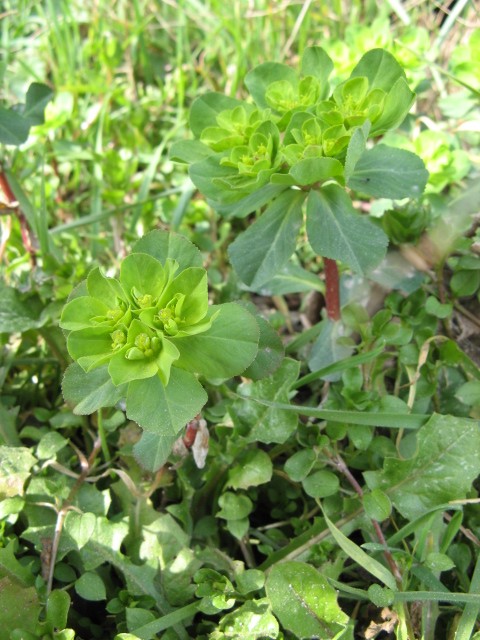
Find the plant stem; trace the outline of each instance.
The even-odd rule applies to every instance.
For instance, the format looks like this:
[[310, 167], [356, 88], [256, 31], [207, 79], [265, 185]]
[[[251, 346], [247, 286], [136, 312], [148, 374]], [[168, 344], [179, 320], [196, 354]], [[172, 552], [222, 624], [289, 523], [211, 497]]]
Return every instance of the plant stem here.
[[[402, 575], [389, 549], [381, 528], [378, 522], [372, 519], [371, 520], [372, 524], [380, 544], [382, 544], [384, 548], [384, 556], [400, 589], [402, 585]], [[337, 454], [334, 458], [331, 459], [333, 466], [337, 468], [346, 478], [361, 500], [363, 499], [363, 489], [352, 474], [341, 456]]]
[[111, 460], [111, 458], [109, 450], [104, 427], [102, 409], [100, 408], [97, 413], [97, 421], [99, 437], [100, 437], [102, 451], [107, 462]]
[[338, 321], [341, 317], [340, 310], [340, 303], [339, 280], [338, 267], [335, 260], [328, 258], [324, 258], [325, 281], [326, 285], [326, 294], [325, 292], [327, 314], [328, 318], [334, 321]]
[[71, 489], [68, 496], [64, 501], [60, 509], [57, 513], [57, 519], [49, 556], [47, 584], [46, 588], [47, 596], [51, 593], [53, 582], [53, 577], [59, 546], [60, 538], [66, 516], [71, 507], [73, 500], [88, 476], [92, 468], [97, 455], [101, 448], [101, 441], [99, 436], [93, 444], [92, 450], [87, 460], [81, 453], [79, 456], [82, 468], [81, 472]]
[[0, 192], [4, 195], [7, 205], [12, 206], [13, 211], [17, 216], [19, 220], [22, 240], [25, 250], [28, 252], [32, 266], [36, 266], [36, 258], [33, 238], [28, 226], [25, 216], [19, 207], [14, 194], [10, 185], [5, 171], [0, 166]]

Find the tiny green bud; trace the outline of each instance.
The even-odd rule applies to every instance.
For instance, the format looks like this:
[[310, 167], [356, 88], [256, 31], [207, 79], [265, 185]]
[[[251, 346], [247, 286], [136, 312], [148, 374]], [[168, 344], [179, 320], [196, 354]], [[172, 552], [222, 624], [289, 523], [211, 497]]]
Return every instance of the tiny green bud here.
[[124, 311], [123, 310], [119, 308], [114, 308], [116, 309], [111, 309], [107, 312], [106, 317], [108, 320], [112, 320], [115, 323], [119, 321], [122, 317], [124, 315]]
[[168, 323], [173, 317], [173, 312], [171, 309], [167, 307], [160, 310], [156, 316], [154, 318], [156, 322], [164, 324]]
[[121, 348], [122, 348], [126, 341], [126, 336], [123, 330], [118, 329], [111, 333], [110, 335], [112, 339], [112, 349], [115, 351]]
[[126, 359], [131, 360], [140, 360], [145, 359], [145, 355], [143, 351], [137, 347], [132, 347], [126, 352], [125, 357]]
[[145, 333], [140, 333], [140, 334], [136, 336], [134, 343], [136, 347], [143, 351], [150, 349], [150, 337]]

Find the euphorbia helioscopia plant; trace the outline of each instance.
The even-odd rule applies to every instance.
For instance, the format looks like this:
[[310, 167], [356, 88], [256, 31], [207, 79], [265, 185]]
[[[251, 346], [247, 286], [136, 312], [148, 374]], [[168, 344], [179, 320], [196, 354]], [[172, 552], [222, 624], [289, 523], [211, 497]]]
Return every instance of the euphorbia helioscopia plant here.
[[385, 233], [367, 217], [359, 215], [353, 208], [350, 190], [362, 195], [398, 199], [421, 196], [428, 176], [422, 161], [415, 154], [380, 144], [367, 146], [368, 139], [378, 137], [401, 124], [414, 102], [415, 94], [409, 89], [403, 70], [390, 53], [380, 49], [369, 51], [361, 59], [347, 80], [329, 82], [334, 63], [320, 46], [304, 50], [299, 71], [273, 61], [261, 64], [246, 75], [245, 83], [252, 99], [240, 100], [217, 93], [208, 93], [193, 102], [189, 123], [196, 140], [177, 143], [171, 153], [173, 158], [189, 164], [191, 179], [216, 210], [226, 216], [244, 216], [254, 211], [263, 211], [257, 220], [231, 244], [229, 252], [232, 263], [240, 278], [255, 291], [263, 287], [285, 266], [296, 247], [296, 238], [306, 215], [306, 229], [309, 241], [315, 252], [324, 258], [328, 318], [339, 320], [340, 310], [337, 261], [364, 275], [377, 266], [384, 256], [388, 242]]
[[207, 395], [198, 378], [221, 380], [240, 374], [252, 363], [258, 351], [259, 329], [256, 318], [243, 307], [234, 303], [209, 305], [207, 277], [199, 250], [182, 236], [154, 230], [138, 242], [132, 253], [121, 262], [119, 279], [105, 276], [97, 267], [91, 271], [86, 281], [75, 290], [63, 310], [60, 325], [68, 333], [67, 346], [74, 363], [67, 369], [63, 385], [64, 397], [74, 405], [76, 413], [87, 414], [125, 399], [127, 416], [138, 423], [145, 432], [136, 447], [137, 458], [148, 468], [155, 469], [163, 464], [180, 430], [197, 415], [207, 400]]

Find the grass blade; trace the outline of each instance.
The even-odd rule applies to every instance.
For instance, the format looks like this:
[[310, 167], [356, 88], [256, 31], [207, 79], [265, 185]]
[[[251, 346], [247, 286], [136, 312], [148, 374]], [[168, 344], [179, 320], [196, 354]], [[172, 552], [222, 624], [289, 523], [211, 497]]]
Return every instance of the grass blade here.
[[475, 602], [467, 602], [466, 606], [461, 616], [455, 635], [455, 640], [470, 640], [480, 613], [480, 556], [477, 560], [475, 568], [472, 577], [470, 586], [469, 595], [474, 596], [478, 600]]
[[364, 569], [374, 576], [393, 591], [397, 591], [397, 585], [394, 576], [386, 567], [363, 551], [360, 547], [350, 540], [325, 516], [326, 522], [333, 537], [346, 554]]

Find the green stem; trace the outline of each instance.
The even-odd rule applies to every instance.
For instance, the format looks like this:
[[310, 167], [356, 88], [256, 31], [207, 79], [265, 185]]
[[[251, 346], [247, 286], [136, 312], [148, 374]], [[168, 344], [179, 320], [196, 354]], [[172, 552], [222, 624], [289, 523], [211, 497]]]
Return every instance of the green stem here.
[[188, 618], [192, 617], [197, 613], [200, 602], [196, 601], [169, 613], [162, 617], [139, 628], [132, 632], [140, 637], [150, 637], [153, 635], [170, 628]]
[[97, 423], [98, 425], [98, 431], [100, 439], [102, 451], [104, 455], [106, 461], [110, 461], [111, 459], [107, 441], [103, 421], [103, 417], [102, 410], [101, 407], [98, 411]]

